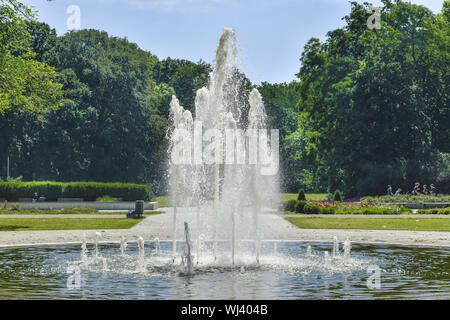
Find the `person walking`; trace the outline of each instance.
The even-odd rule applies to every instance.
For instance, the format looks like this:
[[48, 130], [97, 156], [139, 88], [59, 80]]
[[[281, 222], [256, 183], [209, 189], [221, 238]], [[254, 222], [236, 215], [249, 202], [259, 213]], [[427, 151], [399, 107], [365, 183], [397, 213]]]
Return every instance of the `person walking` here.
[[412, 192], [412, 195], [418, 195], [420, 192], [420, 183], [416, 182]]
[[390, 185], [388, 185], [387, 194], [388, 196], [392, 196], [393, 195], [392, 190], [392, 186]]
[[37, 192], [35, 192], [33, 198], [32, 197], [32, 202], [38, 202], [40, 197], [39, 196]]
[[430, 195], [433, 196], [437, 196], [437, 190], [435, 186], [433, 185], [435, 184], [431, 184], [430, 187]]

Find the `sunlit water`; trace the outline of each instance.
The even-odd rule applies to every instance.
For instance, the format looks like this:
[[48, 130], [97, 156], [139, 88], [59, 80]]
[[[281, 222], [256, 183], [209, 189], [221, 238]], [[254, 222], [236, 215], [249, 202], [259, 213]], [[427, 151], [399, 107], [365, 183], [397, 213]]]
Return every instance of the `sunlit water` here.
[[[129, 243], [123, 256], [119, 244], [99, 244], [99, 256], [95, 257], [94, 244], [87, 244], [88, 252], [82, 261], [80, 245], [47, 246], [0, 249], [0, 298], [5, 299], [374, 299], [450, 299], [450, 248], [434, 248], [358, 245], [353, 243], [350, 258], [345, 259], [342, 249], [334, 256], [332, 243], [262, 242], [260, 263], [257, 264], [252, 253], [254, 243], [248, 243], [246, 248], [239, 248], [235, 265], [230, 266], [226, 243], [222, 243], [224, 255], [216, 257], [206, 254], [198, 259], [193, 257], [194, 265], [192, 274], [187, 274], [182, 258], [184, 243], [180, 241], [175, 261], [172, 252], [172, 242], [161, 241], [159, 251], [155, 242], [146, 241], [142, 258], [137, 242]], [[66, 273], [71, 266], [80, 269], [80, 286], [67, 286], [67, 280], [73, 273]], [[372, 289], [367, 286], [376, 284], [373, 277], [377, 274], [367, 272], [370, 266], [380, 267], [380, 289]], [[211, 243], [203, 243], [205, 253], [212, 248]]]

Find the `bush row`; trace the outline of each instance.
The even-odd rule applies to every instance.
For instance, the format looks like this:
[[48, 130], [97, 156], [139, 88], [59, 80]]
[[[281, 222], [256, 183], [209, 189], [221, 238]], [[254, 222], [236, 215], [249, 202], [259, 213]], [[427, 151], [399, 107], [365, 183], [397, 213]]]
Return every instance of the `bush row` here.
[[312, 214], [333, 214], [337, 211], [333, 208], [325, 208], [306, 203], [308, 202], [304, 202], [306, 201], [290, 200], [285, 203], [285, 210], [287, 211], [299, 213]]
[[357, 214], [370, 215], [393, 214], [410, 214], [414, 211], [411, 209], [403, 207], [382, 208], [378, 207], [355, 209], [339, 209], [328, 207], [323, 207], [312, 204], [302, 201], [290, 200], [285, 203], [285, 210], [291, 212], [309, 214]]
[[416, 204], [423, 203], [450, 203], [450, 195], [440, 195], [436, 196], [424, 195], [399, 195], [389, 196], [377, 196], [372, 197], [370, 196], [364, 197], [360, 200], [367, 202], [371, 204], [384, 203], [418, 203]]
[[17, 201], [21, 198], [32, 198], [36, 191], [41, 197], [45, 197], [47, 201], [55, 201], [59, 198], [82, 198], [86, 201], [95, 201], [96, 199], [107, 195], [112, 197], [121, 198], [125, 201], [146, 200], [151, 200], [151, 189], [148, 185], [143, 185], [120, 183], [108, 183], [86, 182], [67, 183], [51, 182], [0, 182], [0, 198], [4, 198], [9, 201]]
[[442, 214], [449, 215], [450, 213], [450, 208], [447, 208], [443, 209], [422, 209], [418, 210], [417, 214]]

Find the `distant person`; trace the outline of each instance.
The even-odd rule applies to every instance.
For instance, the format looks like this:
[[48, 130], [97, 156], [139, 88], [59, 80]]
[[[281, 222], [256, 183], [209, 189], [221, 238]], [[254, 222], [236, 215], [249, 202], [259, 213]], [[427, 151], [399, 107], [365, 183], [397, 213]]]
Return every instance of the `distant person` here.
[[393, 195], [392, 190], [392, 186], [390, 185], [388, 185], [387, 194], [388, 196], [392, 196]]
[[427, 184], [426, 186], [424, 183], [422, 192], [424, 195], [428, 195], [429, 193], [427, 188]]
[[430, 195], [433, 196], [437, 196], [437, 190], [435, 186], [433, 185], [435, 184], [431, 184], [430, 187]]
[[33, 198], [32, 197], [32, 202], [38, 202], [40, 197], [39, 196], [37, 192], [35, 192]]
[[395, 193], [395, 195], [401, 195], [402, 193], [402, 189], [400, 188], [399, 187]]
[[416, 182], [412, 192], [412, 195], [416, 195], [420, 194], [420, 183]]

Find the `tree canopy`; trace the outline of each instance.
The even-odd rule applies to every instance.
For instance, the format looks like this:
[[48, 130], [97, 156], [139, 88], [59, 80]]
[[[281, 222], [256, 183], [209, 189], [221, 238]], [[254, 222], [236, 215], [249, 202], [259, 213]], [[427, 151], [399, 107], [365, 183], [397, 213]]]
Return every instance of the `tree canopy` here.
[[[449, 88], [450, 0], [444, 0], [440, 14], [434, 14], [425, 7], [398, 0], [383, 0], [380, 29], [368, 29], [367, 24], [369, 3], [352, 2], [344, 27], [328, 32], [325, 41], [311, 37], [300, 56], [300, 65], [296, 82], [275, 84], [265, 82], [256, 87], [239, 69], [235, 71], [234, 78], [240, 86], [228, 94], [235, 94], [244, 102], [251, 89], [257, 87], [264, 99], [269, 127], [280, 129], [281, 183], [284, 191], [296, 192], [302, 187], [308, 192], [343, 191], [345, 197], [381, 194], [389, 183], [407, 190], [416, 182], [437, 184], [439, 190], [450, 192], [450, 117]], [[100, 30], [73, 31], [60, 36], [46, 23], [37, 21], [34, 13], [17, 0], [0, 0], [0, 177], [5, 177], [7, 156], [11, 158], [11, 174], [29, 180], [131, 182], [152, 184], [156, 193], [164, 191], [167, 151], [166, 137], [171, 95], [176, 94], [185, 109], [194, 111], [195, 91], [207, 84], [211, 67], [208, 63], [168, 58], [162, 60], [125, 39], [112, 36]], [[241, 115], [244, 120], [248, 109], [246, 105]]]

